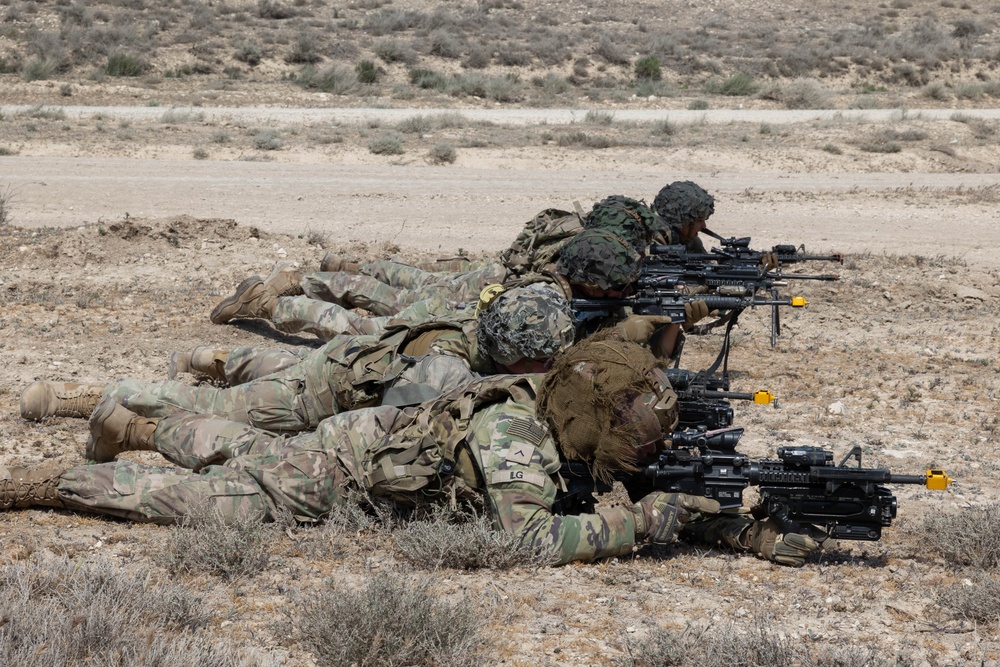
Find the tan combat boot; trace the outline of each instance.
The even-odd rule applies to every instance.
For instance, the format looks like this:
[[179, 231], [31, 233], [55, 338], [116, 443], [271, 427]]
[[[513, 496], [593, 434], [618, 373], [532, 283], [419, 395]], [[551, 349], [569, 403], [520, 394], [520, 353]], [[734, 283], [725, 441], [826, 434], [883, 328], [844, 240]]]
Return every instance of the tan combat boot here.
[[55, 462], [49, 462], [32, 468], [20, 467], [0, 468], [0, 510], [6, 510], [14, 507], [21, 508], [41, 506], [62, 508], [63, 504], [59, 498], [57, 487], [60, 475], [66, 471], [66, 466]]
[[105, 388], [101, 385], [36, 381], [30, 385], [22, 392], [20, 400], [20, 413], [25, 420], [39, 421], [47, 417], [89, 417], [94, 408], [100, 400]]
[[224, 299], [215, 306], [210, 315], [210, 320], [216, 324], [222, 324], [238, 318], [260, 318], [269, 319], [277, 302], [278, 295], [266, 287], [263, 280], [258, 276], [253, 276], [241, 282], [237, 287], [234, 294]]
[[91, 435], [85, 447], [85, 459], [101, 463], [112, 461], [123, 451], [156, 451], [153, 442], [153, 434], [160, 419], [140, 417], [117, 403], [109, 396], [99, 403], [91, 417], [89, 425]]
[[305, 293], [300, 284], [304, 274], [292, 262], [278, 262], [268, 277], [264, 282], [265, 287], [278, 297], [295, 296]]
[[217, 382], [226, 382], [224, 367], [229, 354], [229, 350], [212, 348], [207, 346], [199, 346], [185, 352], [175, 352], [170, 355], [167, 374], [169, 379], [174, 380], [178, 373], [188, 373], [198, 376], [207, 377]]
[[357, 262], [352, 262], [347, 260], [342, 256], [332, 251], [325, 254], [320, 263], [320, 270], [323, 272], [343, 272], [353, 274], [359, 274], [361, 264]]

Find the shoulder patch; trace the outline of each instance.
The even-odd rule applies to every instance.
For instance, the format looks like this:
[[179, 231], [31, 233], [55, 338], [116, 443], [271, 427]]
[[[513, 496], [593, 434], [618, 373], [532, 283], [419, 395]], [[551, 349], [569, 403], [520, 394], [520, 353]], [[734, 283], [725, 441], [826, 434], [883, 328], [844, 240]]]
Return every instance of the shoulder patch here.
[[501, 470], [493, 473], [490, 480], [491, 484], [500, 484], [512, 482], [525, 482], [541, 488], [545, 485], [546, 476], [540, 473], [527, 472], [522, 470]]
[[521, 417], [516, 417], [510, 420], [507, 430], [507, 434], [516, 437], [521, 438], [537, 446], [541, 443], [546, 433], [546, 429], [537, 421]]
[[505, 457], [506, 461], [525, 465], [529, 464], [536, 449], [530, 445], [520, 443], [516, 443], [511, 445]]

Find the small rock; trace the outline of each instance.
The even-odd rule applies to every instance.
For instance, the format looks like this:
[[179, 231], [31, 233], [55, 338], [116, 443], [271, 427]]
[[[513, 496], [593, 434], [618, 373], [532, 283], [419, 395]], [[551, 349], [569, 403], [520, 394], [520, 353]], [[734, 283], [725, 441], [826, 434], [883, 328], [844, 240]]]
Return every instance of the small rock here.
[[828, 406], [827, 410], [829, 414], [836, 415], [842, 415], [846, 413], [846, 409], [842, 401], [838, 401]]

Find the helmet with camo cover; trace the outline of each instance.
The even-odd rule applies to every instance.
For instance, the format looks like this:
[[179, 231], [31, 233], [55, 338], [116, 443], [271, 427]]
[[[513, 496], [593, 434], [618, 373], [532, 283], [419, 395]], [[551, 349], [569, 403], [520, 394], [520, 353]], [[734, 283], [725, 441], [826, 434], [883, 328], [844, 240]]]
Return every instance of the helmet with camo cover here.
[[547, 360], [573, 344], [575, 333], [574, 323], [569, 304], [559, 291], [544, 283], [533, 283], [528, 285], [503, 291], [481, 310], [477, 330], [479, 352], [500, 364], [510, 365], [520, 360]]
[[653, 209], [641, 201], [620, 195], [612, 195], [596, 203], [582, 222], [586, 229], [603, 229], [611, 232], [632, 244], [637, 251], [644, 252], [646, 246], [657, 237], [669, 238], [669, 226]]
[[653, 208], [667, 223], [676, 228], [682, 227], [689, 222], [705, 220], [714, 213], [714, 197], [692, 181], [676, 181], [663, 187], [654, 199]]
[[608, 230], [594, 228], [584, 230], [568, 242], [560, 251], [556, 272], [563, 276], [573, 285], [609, 290], [622, 288], [634, 282], [639, 277], [641, 257], [632, 244]]

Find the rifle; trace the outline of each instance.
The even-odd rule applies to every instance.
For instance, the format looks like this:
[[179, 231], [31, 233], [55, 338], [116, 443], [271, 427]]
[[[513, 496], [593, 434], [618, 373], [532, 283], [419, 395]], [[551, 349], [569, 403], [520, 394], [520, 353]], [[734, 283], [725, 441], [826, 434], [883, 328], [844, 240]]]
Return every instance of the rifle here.
[[686, 321], [684, 304], [690, 301], [705, 301], [710, 310], [726, 310], [740, 312], [745, 309], [759, 306], [772, 308], [771, 344], [773, 348], [780, 333], [780, 322], [777, 306], [805, 307], [808, 302], [802, 297], [778, 298], [776, 289], [772, 290], [770, 298], [749, 295], [739, 296], [711, 295], [689, 295], [676, 290], [642, 288], [634, 296], [611, 298], [588, 298], [572, 299], [571, 304], [579, 330], [587, 331], [592, 321], [616, 316], [621, 308], [631, 308], [633, 313], [643, 315], [665, 315], [671, 318], [672, 323], [682, 323]]
[[[751, 260], [759, 263], [763, 252], [749, 249], [750, 237], [732, 237], [726, 238], [706, 228], [701, 231], [721, 242], [722, 249], [712, 248], [713, 252], [735, 259]], [[803, 244], [796, 246], [792, 244], [779, 244], [772, 246], [771, 252], [776, 255], [780, 264], [788, 264], [806, 261], [831, 261], [843, 264], [844, 254], [820, 255], [807, 255]]]
[[736, 265], [716, 264], [700, 260], [691, 260], [683, 257], [655, 258], [644, 259], [636, 284], [637, 288], [678, 289], [688, 285], [697, 285], [712, 288], [720, 295], [739, 296], [750, 296], [762, 290], [768, 291], [778, 287], [787, 286], [789, 280], [839, 281], [840, 276], [829, 274], [810, 275], [800, 274], [776, 274], [767, 272], [756, 265]]
[[[885, 468], [862, 468], [862, 449], [856, 445], [838, 465], [833, 464], [834, 452], [817, 447], [782, 447], [777, 450], [778, 458], [755, 461], [736, 451], [736, 446], [744, 432], [740, 426], [707, 431], [703, 428], [675, 431], [671, 436], [671, 447], [660, 453], [657, 460], [623, 481], [633, 497], [640, 497], [653, 490], [684, 493], [714, 498], [724, 510], [742, 507], [742, 491], [749, 486], [759, 487], [760, 500], [751, 512], [756, 519], [773, 518], [788, 532], [801, 532], [806, 525], [818, 528], [826, 538], [874, 541], [880, 539], [882, 527], [890, 526], [897, 513], [897, 499], [884, 484], [921, 484], [932, 490], [944, 490], [952, 480], [942, 469], [929, 469], [922, 475], [896, 474]], [[856, 467], [846, 466], [850, 459], [856, 459]]]
[[678, 398], [679, 416], [678, 428], [687, 429], [703, 426], [709, 430], [714, 430], [731, 426], [733, 422], [733, 411], [729, 400], [743, 400], [752, 401], [757, 404], [773, 404], [777, 409], [778, 403], [771, 391], [761, 390], [752, 393], [740, 392], [731, 392], [728, 374], [724, 373], [721, 377], [708, 375], [705, 371], [697, 373], [685, 369], [672, 368], [665, 371]]

